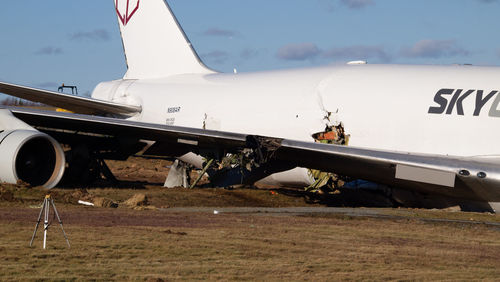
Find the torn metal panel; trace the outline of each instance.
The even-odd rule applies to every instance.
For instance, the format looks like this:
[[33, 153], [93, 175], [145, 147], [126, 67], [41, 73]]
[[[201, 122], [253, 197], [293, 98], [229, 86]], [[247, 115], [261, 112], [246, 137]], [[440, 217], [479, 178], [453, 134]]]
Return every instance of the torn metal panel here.
[[[325, 130], [312, 135], [315, 141], [316, 142], [325, 144], [348, 145], [350, 135], [347, 135], [342, 122], [336, 123], [332, 123], [331, 119], [332, 115], [332, 112], [327, 112], [324, 118], [326, 125]], [[331, 172], [324, 172], [320, 170], [310, 169], [309, 172], [315, 181], [305, 189], [308, 191], [315, 191], [319, 192], [324, 190], [335, 191], [344, 185], [346, 178]]]
[[186, 188], [189, 187], [189, 180], [188, 165], [182, 161], [176, 160], [173, 165], [172, 165], [165, 181], [164, 186], [165, 187], [169, 188], [182, 187]]
[[253, 150], [257, 163], [264, 163], [268, 162], [274, 158], [275, 153], [281, 146], [282, 139], [278, 138], [273, 138], [250, 135], [246, 138], [247, 147]]
[[315, 192], [336, 192], [339, 188], [343, 187], [347, 180], [347, 178], [338, 175], [334, 173], [321, 171], [320, 170], [310, 169], [309, 171], [310, 175], [314, 178], [314, 182], [305, 188], [306, 191]]
[[489, 204], [493, 211], [496, 213], [500, 212], [500, 202], [489, 202]]
[[247, 136], [246, 140], [247, 146], [235, 153], [229, 153], [217, 160], [215, 165], [207, 171], [210, 177], [210, 181], [212, 186], [226, 187], [239, 184], [250, 185], [274, 173], [292, 169], [296, 165], [288, 163], [277, 162], [274, 157], [276, 152], [281, 146], [282, 139], [276, 138], [269, 138], [257, 136]]
[[205, 160], [202, 156], [189, 152], [179, 157], [178, 159], [193, 166], [198, 169], [202, 169], [203, 168], [203, 164]]
[[338, 123], [338, 125], [326, 125], [325, 130], [312, 135], [315, 141], [319, 143], [329, 144], [344, 145], [348, 145], [349, 141], [350, 135], [346, 134], [343, 123]]
[[202, 128], [204, 129], [217, 130], [221, 130], [221, 120], [216, 118], [212, 115], [206, 112], [204, 116]]

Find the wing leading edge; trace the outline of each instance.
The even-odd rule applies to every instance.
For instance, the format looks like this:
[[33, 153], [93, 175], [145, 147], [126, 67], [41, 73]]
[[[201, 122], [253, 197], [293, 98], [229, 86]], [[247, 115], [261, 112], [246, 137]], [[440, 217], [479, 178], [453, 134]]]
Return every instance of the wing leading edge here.
[[425, 193], [434, 194], [469, 200], [492, 202], [500, 202], [500, 177], [500, 166], [496, 163], [475, 158], [454, 157], [438, 155], [413, 154], [405, 152], [394, 152], [299, 141], [191, 128], [145, 123], [119, 119], [16, 108], [9, 108], [15, 116], [32, 126], [62, 130], [77, 130], [81, 132], [128, 137], [161, 142], [170, 146], [184, 146], [195, 152], [216, 148], [228, 151], [236, 151], [245, 148], [259, 149], [266, 142], [273, 143], [271, 151], [267, 153], [272, 160], [297, 166], [318, 169], [352, 177], [400, 187]]
[[9, 95], [28, 100], [41, 103], [48, 105], [62, 108], [76, 113], [96, 115], [107, 115], [111, 114], [116, 115], [130, 116], [140, 112], [142, 110], [140, 106], [128, 105], [112, 102], [77, 96], [56, 92], [11, 84], [3, 82], [0, 82], [0, 93], [4, 93]]

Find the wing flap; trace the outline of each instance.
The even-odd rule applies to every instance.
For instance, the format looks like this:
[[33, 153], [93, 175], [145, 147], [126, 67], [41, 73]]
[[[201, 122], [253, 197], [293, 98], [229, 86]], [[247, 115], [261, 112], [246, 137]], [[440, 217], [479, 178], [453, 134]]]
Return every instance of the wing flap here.
[[401, 164], [397, 164], [396, 167], [395, 178], [398, 179], [413, 181], [431, 184], [449, 187], [453, 188], [455, 185], [455, 181], [456, 175], [454, 172], [431, 169], [412, 166], [405, 165]]
[[36, 102], [69, 110], [76, 113], [96, 115], [110, 115], [108, 114], [130, 116], [140, 112], [142, 110], [140, 106], [128, 105], [107, 101], [100, 100], [84, 97], [71, 95], [62, 93], [22, 86], [1, 82], [0, 83], [0, 92], [9, 95]]
[[[298, 166], [318, 169], [356, 178], [417, 191], [428, 194], [434, 194], [472, 200], [489, 201], [500, 200], [500, 189], [491, 189], [499, 184], [500, 168], [497, 164], [489, 162], [481, 162], [473, 158], [438, 155], [429, 155], [404, 152], [386, 151], [335, 145], [288, 140], [283, 140], [280, 148], [276, 154], [278, 159], [293, 162]], [[397, 166], [407, 171], [397, 174]]]
[[163, 146], [180, 148], [199, 153], [204, 149], [219, 149], [223, 152], [236, 152], [244, 148], [256, 148], [255, 142], [250, 140], [263, 140], [263, 147], [270, 148], [272, 161], [282, 162], [292, 166], [303, 167], [331, 172], [351, 177], [404, 188], [430, 194], [437, 194], [457, 198], [495, 202], [500, 202], [500, 189], [490, 189], [499, 186], [500, 168], [497, 163], [477, 161], [477, 159], [439, 155], [428, 155], [378, 150], [273, 138], [234, 133], [164, 125], [138, 122], [121, 119], [18, 108], [9, 108], [15, 116], [32, 126], [115, 136], [120, 137], [156, 141]]
[[179, 144], [179, 146], [190, 146], [194, 148], [213, 148], [236, 149], [245, 147], [246, 143], [246, 135], [240, 134], [200, 129], [139, 122], [121, 119], [66, 113], [22, 108], [8, 107], [16, 117], [33, 126], [47, 128], [116, 136], [124, 136], [131, 138], [163, 142], [172, 145]]

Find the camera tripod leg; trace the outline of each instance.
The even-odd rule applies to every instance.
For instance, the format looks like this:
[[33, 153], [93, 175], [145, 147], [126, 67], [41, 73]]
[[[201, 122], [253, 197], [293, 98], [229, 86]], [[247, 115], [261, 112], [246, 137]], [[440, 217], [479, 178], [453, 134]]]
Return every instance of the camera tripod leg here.
[[69, 241], [63, 228], [62, 220], [60, 218], [54, 203], [52, 198], [51, 200], [50, 198], [50, 202], [54, 210], [56, 216], [60, 225], [63, 235], [67, 243], [68, 247], [71, 247]]
[[44, 210], [45, 204], [45, 199], [44, 199], [39, 215], [35, 228], [34, 232], [33, 233], [30, 243], [30, 247], [31, 247], [33, 242], [36, 235], [37, 230], [41, 220], [42, 214]]

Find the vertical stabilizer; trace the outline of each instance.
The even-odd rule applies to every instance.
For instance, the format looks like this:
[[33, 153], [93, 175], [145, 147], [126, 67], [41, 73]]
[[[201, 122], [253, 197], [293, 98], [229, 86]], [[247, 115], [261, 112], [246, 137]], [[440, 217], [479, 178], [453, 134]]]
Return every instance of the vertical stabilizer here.
[[114, 0], [124, 48], [128, 69], [124, 79], [133, 79], [156, 78], [179, 74], [194, 73], [213, 73], [201, 61], [191, 45], [177, 21], [170, 8], [165, 0]]

